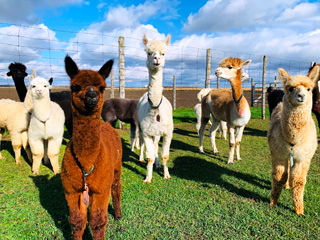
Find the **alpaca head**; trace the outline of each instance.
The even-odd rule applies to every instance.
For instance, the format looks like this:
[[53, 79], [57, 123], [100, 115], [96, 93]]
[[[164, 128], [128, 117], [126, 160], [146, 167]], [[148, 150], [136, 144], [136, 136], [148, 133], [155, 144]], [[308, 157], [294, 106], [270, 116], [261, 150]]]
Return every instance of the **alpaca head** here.
[[101, 67], [99, 71], [87, 70], [79, 70], [75, 62], [68, 56], [66, 56], [65, 61], [65, 68], [67, 73], [71, 79], [70, 85], [72, 98], [72, 108], [80, 112], [80, 113], [90, 115], [96, 112], [100, 112], [104, 101], [103, 96], [104, 91], [106, 87], [106, 83], [105, 80], [109, 75], [112, 69], [113, 64], [113, 60], [110, 60]]
[[[228, 58], [223, 59], [220, 63], [218, 68], [215, 71], [216, 76], [220, 78], [222, 78], [228, 80], [231, 84], [235, 82], [233, 81], [240, 80], [240, 84], [241, 82], [241, 69], [246, 66], [252, 61], [250, 60], [242, 61], [241, 59], [237, 58], [228, 57]], [[239, 76], [238, 78], [236, 77]]]
[[143, 39], [143, 43], [145, 47], [145, 50], [147, 54], [147, 58], [146, 65], [147, 66], [149, 70], [157, 70], [163, 67], [165, 63], [165, 56], [164, 56], [167, 51], [167, 48], [170, 43], [171, 36], [170, 34], [167, 36], [165, 41], [163, 41], [149, 40], [146, 35], [147, 34], [144, 34]]
[[319, 77], [319, 72], [320, 66], [316, 66], [309, 72], [308, 76], [304, 76], [300, 75], [296, 76], [290, 76], [284, 69], [280, 68], [278, 70], [279, 75], [280, 79], [282, 82], [284, 87], [285, 97], [284, 97], [290, 105], [294, 107], [306, 104], [310, 104], [311, 107], [312, 97], [312, 90], [316, 82], [318, 81]]
[[12, 76], [13, 80], [22, 80], [23, 82], [24, 78], [28, 75], [26, 72], [26, 67], [25, 65], [21, 63], [15, 62], [16, 63], [11, 63], [8, 68], [11, 71], [7, 72], [7, 76]]
[[30, 82], [30, 86], [29, 86], [31, 93], [32, 97], [35, 99], [40, 99], [48, 97], [48, 99], [50, 94], [49, 92], [49, 88], [50, 90], [51, 86], [47, 80], [43, 78], [39, 77], [34, 77]]

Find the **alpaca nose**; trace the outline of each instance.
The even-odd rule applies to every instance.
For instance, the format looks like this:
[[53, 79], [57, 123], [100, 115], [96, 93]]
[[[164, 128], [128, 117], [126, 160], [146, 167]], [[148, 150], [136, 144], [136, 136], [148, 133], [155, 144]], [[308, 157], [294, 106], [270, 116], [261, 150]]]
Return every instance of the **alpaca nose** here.
[[86, 93], [85, 98], [85, 105], [87, 109], [92, 109], [97, 105], [98, 101], [97, 94], [94, 90], [93, 87], [90, 87], [88, 92]]
[[303, 93], [298, 93], [297, 95], [297, 99], [299, 102], [303, 102], [305, 98], [305, 94]]

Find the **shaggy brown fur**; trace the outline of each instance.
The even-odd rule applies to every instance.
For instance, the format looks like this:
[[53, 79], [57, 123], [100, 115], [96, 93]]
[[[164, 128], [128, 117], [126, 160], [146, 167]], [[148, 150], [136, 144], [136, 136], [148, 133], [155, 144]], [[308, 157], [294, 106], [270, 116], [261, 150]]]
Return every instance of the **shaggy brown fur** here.
[[[311, 116], [312, 98], [312, 89], [319, 76], [319, 67], [315, 67], [309, 74], [308, 77], [304, 76], [291, 76], [283, 69], [278, 69], [280, 78], [284, 86], [285, 92], [283, 99], [283, 103], [279, 103], [273, 111], [268, 132], [268, 140], [272, 161], [272, 182], [271, 199], [270, 201], [272, 206], [276, 205], [281, 193], [283, 187], [289, 177], [289, 182], [294, 206], [297, 214], [304, 215], [303, 196], [307, 175], [311, 160], [317, 148], [317, 137], [315, 124]], [[292, 167], [290, 162], [290, 158], [292, 158]]]
[[[122, 150], [120, 137], [116, 130], [108, 123], [102, 122], [100, 119], [103, 102], [103, 93], [106, 86], [104, 79], [107, 78], [112, 68], [113, 61], [111, 60], [104, 64], [98, 72], [90, 70], [78, 70], [77, 66], [68, 55], [65, 59], [66, 71], [71, 79], [72, 104], [73, 118], [73, 135], [67, 146], [62, 164], [61, 178], [69, 208], [69, 221], [73, 230], [73, 239], [81, 239], [86, 226], [87, 218], [87, 212], [85, 184], [87, 184], [89, 197], [90, 211], [90, 217], [89, 224], [93, 233], [93, 239], [104, 239], [105, 230], [108, 219], [107, 211], [111, 194], [116, 218], [121, 218], [121, 208], [120, 204], [121, 198], [121, 166]], [[89, 173], [86, 178], [83, 173]]]

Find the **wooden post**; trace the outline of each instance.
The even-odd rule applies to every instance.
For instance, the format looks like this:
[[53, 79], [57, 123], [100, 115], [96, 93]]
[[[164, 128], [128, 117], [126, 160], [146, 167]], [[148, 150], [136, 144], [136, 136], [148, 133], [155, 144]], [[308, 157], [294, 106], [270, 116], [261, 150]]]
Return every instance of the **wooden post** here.
[[[120, 36], [118, 41], [119, 43], [119, 97], [121, 98], [125, 98], [125, 65], [124, 46], [124, 37], [122, 36]], [[119, 127], [121, 130], [124, 126], [124, 123], [119, 120]]]
[[114, 98], [114, 72], [112, 72], [111, 75], [111, 85], [110, 94], [110, 98]]
[[125, 64], [124, 47], [124, 37], [122, 36], [120, 36], [118, 41], [119, 43], [119, 97], [121, 98], [125, 98]]
[[173, 79], [173, 110], [177, 109], [176, 108], [176, 77], [174, 74]]
[[210, 82], [211, 66], [211, 49], [207, 49], [206, 54], [206, 73], [205, 88], [210, 88]]
[[255, 93], [254, 79], [252, 77], [251, 79], [251, 107], [254, 107]]
[[220, 87], [220, 79], [221, 78], [217, 77], [217, 89], [221, 88]]
[[262, 116], [261, 114], [262, 119], [265, 119], [265, 102], [266, 98], [265, 100], [266, 86], [266, 70], [267, 60], [267, 56], [264, 55], [263, 60], [263, 71], [262, 88], [262, 103], [261, 112]]
[[275, 81], [274, 79], [275, 86], [277, 89], [278, 83], [277, 76], [275, 76]]

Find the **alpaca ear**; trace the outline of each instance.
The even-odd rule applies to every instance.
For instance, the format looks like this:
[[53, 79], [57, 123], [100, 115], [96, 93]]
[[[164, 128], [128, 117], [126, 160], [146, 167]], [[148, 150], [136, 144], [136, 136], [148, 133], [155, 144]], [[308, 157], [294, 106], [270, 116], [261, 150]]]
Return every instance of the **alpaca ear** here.
[[244, 61], [241, 65], [240, 67], [241, 69], [246, 66], [250, 64], [251, 63], [251, 59]]
[[7, 76], [12, 76], [12, 74], [10, 70], [8, 73], [7, 71]]
[[73, 79], [75, 75], [79, 72], [79, 70], [76, 64], [68, 54], [65, 58], [65, 68], [68, 75], [71, 79]]
[[99, 73], [103, 78], [105, 80], [109, 75], [112, 69], [113, 64], [114, 60], [110, 60], [107, 62], [100, 68]]
[[53, 82], [53, 78], [51, 77], [48, 82], [49, 82], [49, 83], [51, 86]]
[[284, 69], [280, 68], [279, 67], [278, 71], [281, 82], [282, 80], [283, 85], [285, 85], [288, 80], [289, 80], [290, 76]]
[[146, 46], [148, 42], [148, 39], [146, 34], [144, 32], [143, 39], [143, 44]]
[[166, 38], [165, 42], [167, 46], [170, 44], [171, 39], [171, 35], [169, 33]]
[[24, 75], [26, 76], [24, 77], [28, 76], [27, 72], [26, 71]]
[[312, 67], [314, 68], [309, 72], [307, 76], [311, 79], [312, 82], [316, 83], [319, 79], [319, 76], [320, 72], [319, 74], [320, 67], [318, 66], [314, 66], [316, 67]]

